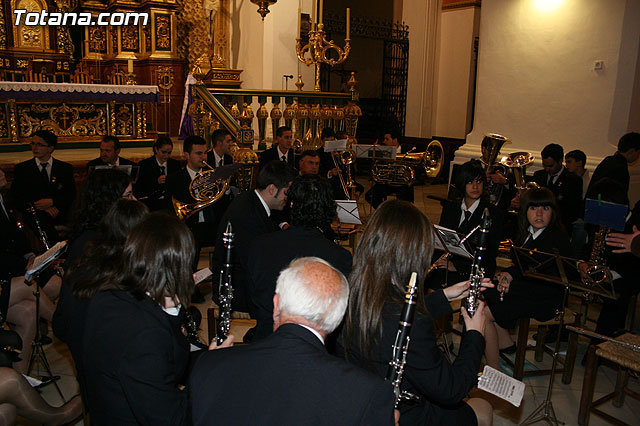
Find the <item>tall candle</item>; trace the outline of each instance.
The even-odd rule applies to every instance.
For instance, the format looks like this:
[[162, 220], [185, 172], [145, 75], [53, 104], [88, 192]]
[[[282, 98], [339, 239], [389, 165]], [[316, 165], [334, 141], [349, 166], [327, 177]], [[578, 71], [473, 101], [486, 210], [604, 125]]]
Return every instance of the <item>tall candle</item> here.
[[314, 28], [314, 25], [316, 21], [315, 17], [316, 13], [316, 2], [314, 1], [312, 1], [312, 5], [311, 24], [311, 30], [315, 29]]
[[320, 1], [319, 6], [319, 12], [318, 23], [321, 24], [322, 24], [323, 20], [323, 0], [318, 0]]
[[297, 15], [297, 38], [300, 39], [301, 37], [301, 9], [299, 6], [298, 10]]
[[350, 39], [350, 8], [346, 8], [346, 39]]
[[133, 61], [134, 60], [130, 59], [128, 61], [128, 72], [129, 74], [133, 73]]

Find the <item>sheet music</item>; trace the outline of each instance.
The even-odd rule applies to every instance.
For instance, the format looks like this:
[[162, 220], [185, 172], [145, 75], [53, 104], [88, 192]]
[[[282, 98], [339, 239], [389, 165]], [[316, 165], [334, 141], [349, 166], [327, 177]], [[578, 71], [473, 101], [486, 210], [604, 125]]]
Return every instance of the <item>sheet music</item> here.
[[[461, 256], [470, 259], [474, 256], [468, 251], [464, 245], [460, 245], [460, 235], [455, 231], [438, 225], [434, 225], [434, 232], [438, 232], [440, 236], [446, 245], [446, 249], [455, 255]], [[447, 251], [438, 237], [434, 235], [433, 241], [435, 250]]]
[[208, 267], [200, 270], [195, 273], [194, 282], [195, 280], [195, 285], [197, 285], [209, 277], [212, 276], [212, 272]]
[[340, 140], [329, 140], [325, 141], [324, 147], [324, 151], [326, 152], [343, 151], [347, 149], [347, 139], [342, 139]]
[[362, 224], [359, 214], [356, 200], [336, 200], [337, 209], [338, 217], [338, 221], [342, 223], [353, 224], [357, 225]]
[[487, 365], [486, 365], [481, 376], [479, 378], [478, 388], [497, 396], [507, 401], [516, 407], [520, 406], [524, 393], [525, 387], [524, 383], [509, 376]]
[[29, 270], [25, 274], [25, 280], [30, 281], [35, 274], [42, 270], [60, 255], [65, 247], [66, 247], [67, 241], [60, 241], [44, 253], [36, 257]]

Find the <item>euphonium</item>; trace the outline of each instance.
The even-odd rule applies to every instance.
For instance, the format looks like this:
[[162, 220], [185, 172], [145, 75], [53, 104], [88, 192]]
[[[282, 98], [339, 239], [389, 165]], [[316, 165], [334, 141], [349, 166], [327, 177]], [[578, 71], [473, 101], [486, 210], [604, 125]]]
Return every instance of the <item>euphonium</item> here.
[[[498, 156], [503, 145], [511, 143], [510, 139], [499, 134], [489, 133], [484, 136], [482, 144], [487, 146], [487, 152], [486, 157], [481, 160], [485, 167], [485, 174], [490, 168], [503, 175], [506, 175], [506, 169], [504, 165], [496, 162]], [[486, 192], [489, 197], [489, 201], [496, 206], [500, 200], [504, 185], [499, 184], [489, 181], [487, 187]]]
[[210, 169], [200, 172], [191, 182], [189, 186], [189, 191], [191, 195], [196, 201], [196, 203], [189, 204], [181, 202], [172, 197], [172, 204], [176, 214], [180, 220], [185, 220], [194, 214], [218, 201], [225, 193], [228, 190], [230, 178], [220, 179], [214, 178], [215, 170], [204, 161], [202, 162]]
[[516, 189], [521, 191], [533, 188], [539, 188], [539, 185], [534, 182], [525, 182], [526, 166], [534, 162], [534, 156], [528, 152], [515, 152], [509, 154], [501, 159], [500, 163], [505, 166], [510, 168], [514, 176], [516, 183]]
[[413, 150], [405, 154], [397, 154], [395, 160], [379, 160], [374, 163], [372, 169], [372, 178], [377, 183], [400, 186], [410, 185], [414, 183], [416, 178], [416, 173], [415, 169], [422, 169], [427, 177], [432, 178], [437, 176], [440, 172], [443, 164], [444, 152], [441, 144], [438, 140], [433, 140], [428, 144], [427, 149], [423, 152], [412, 152]]

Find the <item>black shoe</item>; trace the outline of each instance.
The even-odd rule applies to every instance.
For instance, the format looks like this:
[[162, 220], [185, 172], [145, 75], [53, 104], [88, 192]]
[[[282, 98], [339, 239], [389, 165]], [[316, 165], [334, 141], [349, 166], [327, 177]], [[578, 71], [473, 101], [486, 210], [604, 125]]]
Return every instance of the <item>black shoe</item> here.
[[34, 386], [34, 388], [39, 389], [44, 387], [60, 379], [60, 376], [56, 375], [54, 376], [42, 376], [40, 380], [43, 382], [38, 385]]
[[500, 349], [499, 350], [500, 353], [503, 354], [510, 355], [516, 353], [517, 349], [515, 343], [510, 346], [506, 348]]

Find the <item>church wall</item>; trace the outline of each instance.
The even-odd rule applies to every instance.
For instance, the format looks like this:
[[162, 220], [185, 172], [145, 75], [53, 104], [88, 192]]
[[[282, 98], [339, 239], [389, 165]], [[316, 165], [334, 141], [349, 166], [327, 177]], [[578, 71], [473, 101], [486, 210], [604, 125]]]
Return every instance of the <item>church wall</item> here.
[[473, 85], [474, 36], [477, 36], [480, 14], [480, 8], [474, 7], [442, 10], [439, 42], [436, 114], [433, 136], [464, 139], [471, 128]]
[[[482, 4], [477, 91], [474, 128], [467, 138], [467, 142], [457, 153], [455, 162], [461, 162], [478, 155], [480, 142], [485, 133], [494, 132], [510, 137], [514, 142], [504, 148], [504, 152], [531, 151], [538, 158], [540, 150], [548, 143], [557, 142], [564, 146], [565, 151], [578, 148], [587, 152], [588, 167], [592, 170], [603, 157], [613, 152], [620, 136], [630, 130], [638, 130], [638, 124], [629, 124], [633, 86], [637, 68], [640, 13], [640, 3], [634, 0], [614, 0], [605, 2], [594, 0], [562, 0], [556, 10], [542, 11], [536, 8], [533, 0], [485, 0]], [[594, 70], [595, 61], [605, 61], [602, 70]]]

